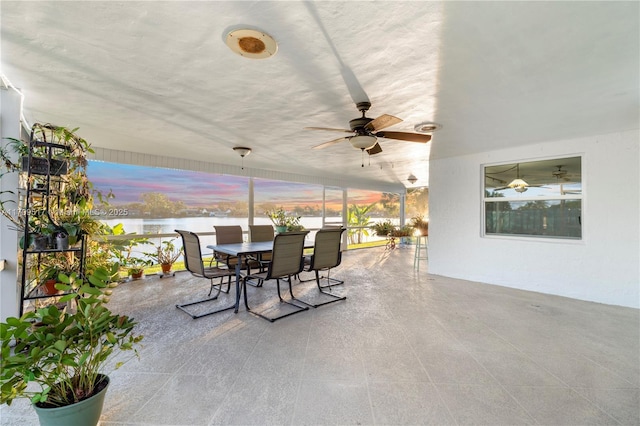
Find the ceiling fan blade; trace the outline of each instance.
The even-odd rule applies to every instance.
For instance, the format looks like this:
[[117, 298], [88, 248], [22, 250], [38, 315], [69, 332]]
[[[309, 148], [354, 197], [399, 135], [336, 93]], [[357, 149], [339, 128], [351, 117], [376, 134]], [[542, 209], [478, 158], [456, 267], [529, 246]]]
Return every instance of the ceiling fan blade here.
[[431, 135], [427, 134], [418, 134], [414, 133], [400, 132], [387, 131], [385, 132], [379, 132], [375, 134], [376, 137], [380, 137], [389, 139], [393, 139], [406, 141], [422, 143], [428, 143], [431, 139]]
[[403, 121], [402, 119], [387, 114], [383, 114], [368, 123], [364, 126], [365, 130], [372, 131], [377, 131], [388, 127], [394, 125]]
[[377, 154], [382, 152], [382, 149], [379, 143], [375, 142], [377, 143], [372, 147], [366, 150], [369, 155], [372, 155]]
[[312, 149], [322, 149], [327, 147], [338, 143], [344, 140], [349, 140], [349, 137], [342, 137], [317, 145], [312, 147]]
[[303, 129], [308, 130], [315, 130], [330, 131], [345, 132], [349, 133], [353, 133], [353, 131], [352, 130], [342, 129], [331, 128], [317, 127], [306, 127]]

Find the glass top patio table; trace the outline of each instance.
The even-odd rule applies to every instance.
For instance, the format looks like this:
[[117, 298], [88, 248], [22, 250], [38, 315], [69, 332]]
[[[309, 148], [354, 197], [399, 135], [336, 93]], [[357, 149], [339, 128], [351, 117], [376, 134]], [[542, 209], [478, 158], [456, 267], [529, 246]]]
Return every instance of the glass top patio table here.
[[[213, 245], [207, 245], [207, 248], [219, 253], [239, 257], [235, 267], [236, 283], [236, 295], [235, 308], [234, 312], [237, 313], [239, 308], [241, 289], [241, 277], [242, 257], [246, 258], [250, 255], [269, 253], [273, 251], [273, 241], [264, 241], [260, 242], [249, 242]], [[304, 244], [304, 248], [313, 248], [315, 242], [305, 239]]]

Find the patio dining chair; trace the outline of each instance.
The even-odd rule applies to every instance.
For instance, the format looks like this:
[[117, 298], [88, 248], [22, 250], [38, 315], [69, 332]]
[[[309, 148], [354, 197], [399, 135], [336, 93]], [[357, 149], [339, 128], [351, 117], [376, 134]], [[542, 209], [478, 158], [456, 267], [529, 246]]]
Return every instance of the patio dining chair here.
[[[214, 226], [216, 237], [216, 244], [228, 244], [243, 243], [243, 235], [241, 226], [237, 225], [231, 225], [227, 226]], [[219, 264], [221, 263], [227, 266], [229, 270], [234, 270], [238, 262], [238, 257], [214, 251], [214, 258]], [[240, 269], [246, 269], [249, 273], [251, 267], [257, 268], [260, 266], [259, 262], [253, 260], [251, 261], [244, 261]], [[229, 284], [231, 281], [231, 277], [229, 277]]]
[[[301, 272], [303, 268], [303, 260], [304, 240], [309, 231], [303, 231], [301, 232], [292, 232], [275, 235], [272, 253], [272, 259], [266, 271], [249, 274], [243, 278], [244, 301], [247, 311], [251, 312], [260, 317], [273, 322], [277, 320], [309, 309], [309, 307], [296, 304], [292, 289], [292, 277]], [[246, 285], [249, 280], [261, 280], [265, 282], [272, 280], [276, 281], [278, 297], [280, 302], [292, 306], [295, 310], [276, 316], [268, 316], [263, 313], [254, 312], [249, 308], [247, 298], [247, 289]], [[281, 280], [288, 282], [291, 300], [285, 300], [282, 296], [280, 285]]]
[[[274, 237], [274, 229], [272, 225], [249, 225], [249, 241], [254, 242], [273, 241]], [[262, 273], [272, 258], [271, 253], [264, 253], [257, 256], [256, 259], [260, 264], [260, 270]]]
[[[327, 289], [331, 290], [332, 286], [344, 284], [344, 281], [330, 277], [330, 271], [341, 264], [341, 243], [342, 235], [345, 229], [341, 227], [331, 227], [322, 229], [317, 232], [315, 237], [313, 254], [304, 258], [304, 271], [315, 273], [315, 279], [318, 289], [322, 294], [330, 297], [330, 300], [319, 303], [308, 303], [298, 298], [298, 300], [311, 306], [316, 307], [341, 300], [345, 300], [347, 296], [340, 296], [324, 291]], [[320, 271], [326, 271], [326, 276], [320, 276]], [[300, 282], [306, 282], [311, 281], [314, 279], [304, 280], [300, 279]], [[326, 284], [321, 284], [321, 280], [326, 280]]]
[[[235, 276], [235, 271], [231, 269], [210, 266], [206, 268], [202, 256], [200, 241], [198, 235], [190, 231], [180, 230], [174, 230], [181, 236], [183, 244], [185, 267], [193, 276], [209, 279], [211, 284], [207, 298], [183, 304], [177, 304], [176, 307], [189, 315], [194, 319], [203, 317], [235, 308], [235, 302], [230, 306], [203, 313], [194, 313], [186, 307], [216, 300], [222, 291], [223, 281], [225, 277]], [[218, 288], [215, 296], [211, 296], [214, 288]], [[220, 278], [220, 282], [215, 285], [214, 280]], [[229, 292], [230, 283], [228, 284], [225, 293]]]

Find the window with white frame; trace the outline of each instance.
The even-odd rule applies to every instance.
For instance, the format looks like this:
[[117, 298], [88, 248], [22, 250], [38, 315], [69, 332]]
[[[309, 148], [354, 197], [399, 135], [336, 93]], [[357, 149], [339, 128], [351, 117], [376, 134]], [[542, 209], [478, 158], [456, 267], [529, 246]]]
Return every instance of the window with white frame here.
[[513, 235], [539, 237], [575, 239], [582, 239], [582, 179], [581, 156], [555, 159], [483, 166], [484, 184], [484, 211], [485, 235]]

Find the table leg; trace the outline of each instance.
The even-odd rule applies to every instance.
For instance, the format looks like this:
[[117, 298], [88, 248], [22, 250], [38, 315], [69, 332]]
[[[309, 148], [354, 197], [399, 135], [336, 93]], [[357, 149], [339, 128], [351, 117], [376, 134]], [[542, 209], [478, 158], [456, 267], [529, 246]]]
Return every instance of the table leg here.
[[236, 297], [235, 308], [234, 313], [238, 313], [240, 303], [240, 299], [242, 286], [240, 285], [241, 275], [241, 267], [242, 259], [239, 255], [238, 260], [238, 261], [235, 267], [236, 283]]

